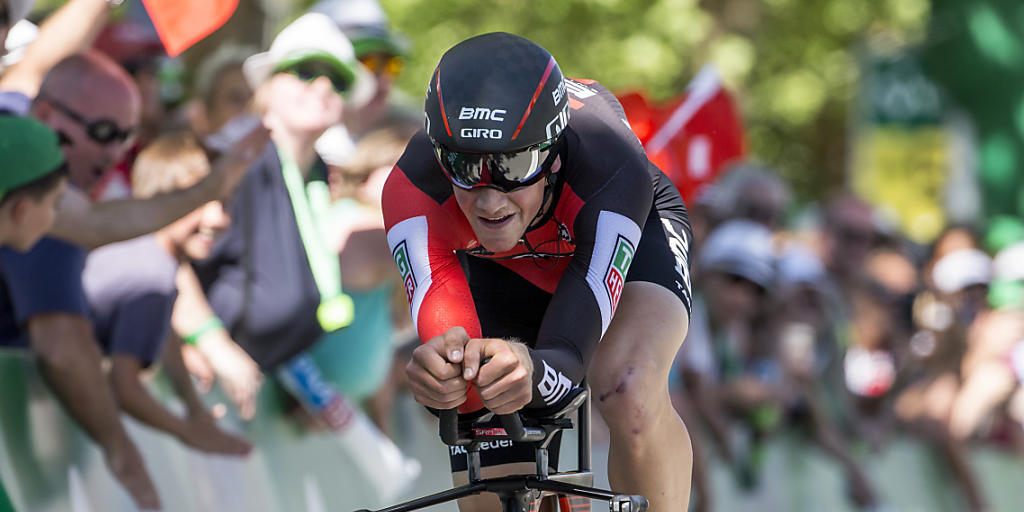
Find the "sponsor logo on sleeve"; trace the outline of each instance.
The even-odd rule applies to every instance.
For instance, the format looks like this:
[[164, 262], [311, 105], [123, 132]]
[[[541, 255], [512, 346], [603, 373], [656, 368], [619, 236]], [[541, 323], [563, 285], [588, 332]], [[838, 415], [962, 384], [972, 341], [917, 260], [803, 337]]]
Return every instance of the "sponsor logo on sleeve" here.
[[393, 252], [393, 257], [399, 272], [402, 278], [408, 301], [412, 303], [416, 288], [416, 280], [410, 263], [406, 241], [402, 240], [395, 248]]
[[635, 253], [635, 248], [630, 241], [621, 235], [619, 235], [616, 242], [612, 257], [604, 281], [613, 312], [616, 308], [623, 288], [630, 264], [633, 260]]
[[550, 367], [544, 360], [544, 375], [538, 387], [545, 404], [552, 405], [565, 396], [573, 387], [571, 380], [559, 372]]

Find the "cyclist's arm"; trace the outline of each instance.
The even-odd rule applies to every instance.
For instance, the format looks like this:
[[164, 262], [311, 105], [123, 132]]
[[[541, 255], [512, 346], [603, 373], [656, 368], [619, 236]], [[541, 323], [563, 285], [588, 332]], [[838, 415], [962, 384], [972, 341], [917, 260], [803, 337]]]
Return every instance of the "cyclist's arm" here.
[[[414, 185], [397, 165], [386, 182], [382, 197], [382, 206], [388, 242], [408, 299], [413, 323], [421, 340], [425, 342], [443, 334], [454, 326], [464, 327], [470, 338], [481, 338], [481, 327], [465, 276], [455, 253], [458, 221], [451, 213]], [[467, 400], [460, 408], [463, 412], [478, 410], [483, 406], [474, 390], [470, 390]]]
[[624, 284], [626, 272], [640, 240], [641, 228], [651, 208], [653, 194], [646, 172], [633, 171], [630, 167], [620, 169], [596, 195], [588, 199], [577, 216], [574, 224], [576, 247], [572, 261], [558, 284], [540, 327], [535, 348], [531, 349], [535, 391], [529, 407], [541, 407], [557, 402], [573, 386], [581, 382], [600, 339], [608, 328]]

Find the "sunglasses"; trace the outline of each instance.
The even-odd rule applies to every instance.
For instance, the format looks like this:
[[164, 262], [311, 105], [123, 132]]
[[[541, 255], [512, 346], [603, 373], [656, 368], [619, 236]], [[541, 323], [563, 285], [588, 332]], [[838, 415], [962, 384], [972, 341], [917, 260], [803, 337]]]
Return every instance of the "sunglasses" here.
[[45, 97], [45, 100], [49, 103], [57, 110], [83, 127], [90, 139], [99, 144], [123, 143], [133, 136], [135, 132], [135, 127], [121, 129], [116, 122], [110, 119], [103, 118], [92, 120], [87, 119], [76, 111], [64, 104], [50, 97]]
[[323, 76], [328, 78], [331, 83], [334, 90], [339, 94], [344, 94], [349, 90], [352, 84], [350, 79], [341, 75], [334, 66], [326, 62], [315, 60], [305, 60], [282, 68], [276, 71], [292, 74], [304, 82], [310, 83]]
[[378, 53], [369, 53], [358, 58], [359, 62], [365, 66], [370, 72], [376, 75], [385, 75], [394, 77], [401, 73], [404, 67], [404, 59], [400, 56]]
[[522, 187], [530, 186], [546, 176], [558, 152], [560, 138], [555, 138], [519, 151], [506, 153], [471, 153], [454, 151], [432, 140], [435, 155], [445, 174], [454, 185], [467, 190], [482, 187], [490, 187], [506, 193]]

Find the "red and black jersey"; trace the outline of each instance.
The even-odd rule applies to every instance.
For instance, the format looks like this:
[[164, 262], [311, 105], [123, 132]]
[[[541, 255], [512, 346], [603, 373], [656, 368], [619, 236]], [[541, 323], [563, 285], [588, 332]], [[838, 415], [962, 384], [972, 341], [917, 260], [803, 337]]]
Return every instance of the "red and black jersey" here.
[[[384, 187], [383, 206], [388, 241], [404, 283], [418, 334], [424, 342], [456, 326], [463, 326], [472, 338], [495, 336], [483, 331], [463, 262], [466, 258], [491, 260], [550, 296], [535, 335], [530, 337], [536, 389], [531, 407], [554, 403], [585, 376], [586, 368], [614, 313], [632, 262], [635, 258], [651, 212], [663, 204], [681, 209], [685, 231], [678, 251], [666, 272], [677, 272], [673, 286], [689, 310], [689, 277], [685, 267], [689, 236], [684, 208], [677, 192], [658, 185], [670, 181], [649, 162], [638, 139], [631, 132], [620, 105], [606, 89], [597, 82], [566, 79], [572, 112], [564, 133], [566, 145], [554, 195], [556, 201], [542, 225], [532, 227], [513, 251], [491, 254], [481, 246], [455, 200], [452, 187], [435, 158], [429, 138], [423, 131], [413, 137]], [[480, 406], [478, 402], [462, 408], [464, 412]], [[664, 235], [666, 230], [658, 229], [654, 236]], [[494, 288], [504, 285], [495, 278]]]

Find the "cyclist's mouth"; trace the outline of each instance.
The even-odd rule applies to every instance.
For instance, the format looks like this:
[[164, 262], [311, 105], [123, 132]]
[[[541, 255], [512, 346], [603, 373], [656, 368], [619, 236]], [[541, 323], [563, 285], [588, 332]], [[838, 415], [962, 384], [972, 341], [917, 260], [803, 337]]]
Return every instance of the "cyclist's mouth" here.
[[514, 215], [510, 214], [505, 216], [493, 219], [486, 218], [478, 215], [478, 218], [482, 224], [488, 227], [497, 228], [503, 227], [510, 222]]

